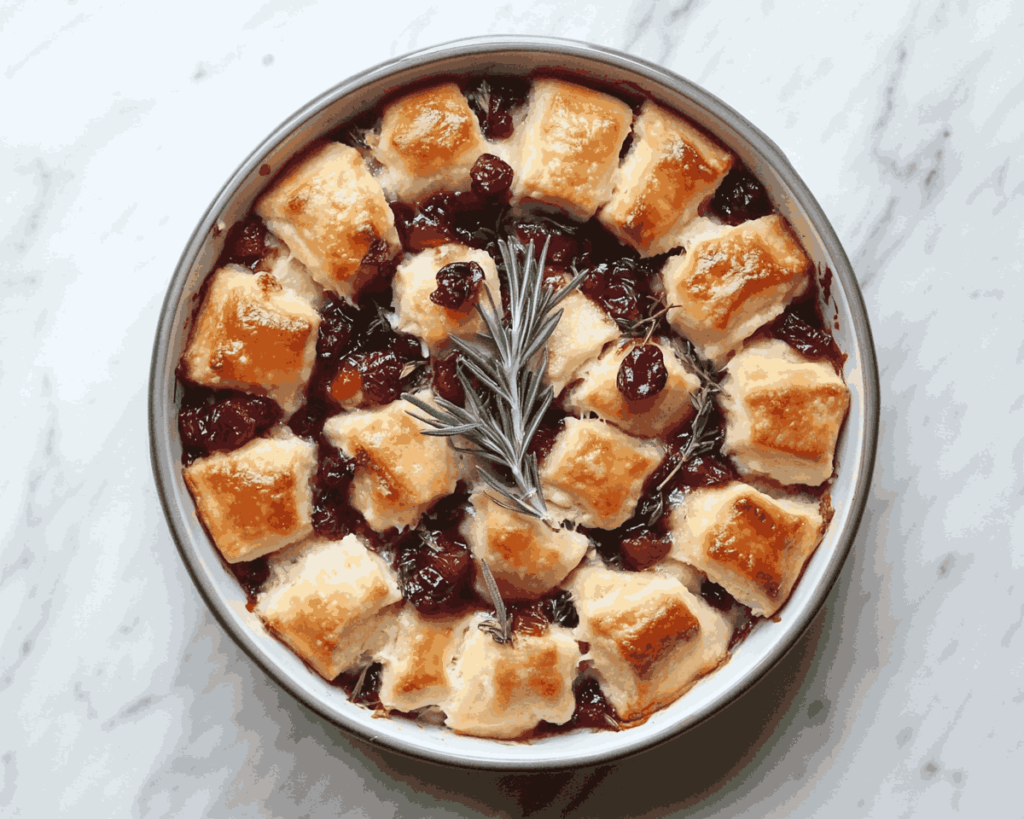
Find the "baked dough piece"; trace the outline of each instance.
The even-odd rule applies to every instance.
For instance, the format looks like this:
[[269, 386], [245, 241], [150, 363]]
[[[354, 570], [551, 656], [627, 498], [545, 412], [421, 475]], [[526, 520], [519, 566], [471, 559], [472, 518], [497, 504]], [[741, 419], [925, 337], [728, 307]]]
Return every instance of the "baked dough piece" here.
[[634, 438], [600, 420], [567, 418], [564, 429], [557, 437], [540, 470], [545, 497], [579, 523], [590, 527], [614, 529], [632, 516], [646, 480], [662, 461], [665, 450], [661, 443]]
[[733, 157], [689, 122], [648, 100], [643, 106], [634, 126], [634, 141], [614, 179], [614, 195], [598, 216], [600, 221], [622, 241], [637, 249], [644, 256], [658, 255], [679, 246], [682, 229], [697, 215], [698, 206], [714, 192], [732, 165]]
[[[500, 285], [494, 260], [486, 251], [473, 249], [457, 244], [446, 244], [405, 258], [397, 268], [393, 284], [394, 305], [397, 315], [396, 331], [415, 335], [426, 342], [431, 351], [435, 353], [446, 346], [451, 335], [466, 337], [484, 331], [485, 325], [476, 308], [477, 303], [482, 299], [486, 303], [485, 285], [489, 290], [496, 304], [500, 304]], [[469, 299], [461, 309], [453, 310], [433, 302], [429, 297], [437, 288], [437, 272], [444, 267], [455, 262], [475, 262], [484, 270], [484, 278], [474, 299]]]
[[256, 211], [272, 232], [281, 238], [321, 286], [351, 299], [372, 276], [377, 268], [361, 264], [374, 244], [383, 241], [389, 258], [402, 250], [392, 214], [379, 183], [373, 178], [356, 149], [336, 143], [329, 143], [313, 152], [279, 179], [257, 202]]
[[381, 704], [387, 709], [409, 712], [432, 705], [437, 705], [449, 696], [451, 688], [450, 666], [453, 661], [457, 638], [466, 628], [466, 618], [422, 617], [413, 606], [405, 605], [399, 614], [396, 638], [376, 657], [382, 664], [381, 683], [379, 693]]
[[253, 274], [241, 266], [230, 265], [215, 271], [197, 318], [188, 346], [182, 357], [185, 377], [196, 383], [217, 388], [227, 387], [267, 393], [289, 412], [298, 408], [315, 359], [319, 314], [293, 291], [284, 290], [274, 277], [267, 273]]
[[[512, 511], [498, 504], [484, 491], [478, 491], [470, 498], [474, 513], [467, 518], [463, 528], [466, 539], [477, 562], [485, 559], [495, 579], [503, 599], [510, 600], [537, 598], [557, 586], [585, 556], [589, 543], [582, 533], [561, 529], [554, 531], [538, 519]], [[485, 586], [478, 577], [478, 588], [483, 594]]]
[[416, 91], [393, 102], [384, 110], [380, 135], [373, 146], [373, 157], [384, 166], [382, 181], [390, 196], [402, 200], [409, 200], [424, 196], [438, 190], [466, 190], [470, 184], [470, 171], [477, 158], [488, 149], [477, 120], [457, 84], [446, 83]]
[[573, 291], [557, 307], [564, 312], [548, 343], [548, 355], [547, 376], [557, 397], [583, 364], [599, 355], [604, 346], [621, 335], [618, 325], [593, 301], [578, 291]]
[[752, 344], [734, 357], [726, 367], [721, 401], [726, 418], [726, 434], [722, 450], [733, 457], [741, 472], [766, 475], [784, 484], [820, 485], [832, 476], [836, 441], [849, 407], [849, 389], [827, 361], [807, 361], [782, 340], [772, 340]]
[[472, 620], [459, 650], [453, 673], [452, 696], [441, 706], [447, 715], [446, 725], [458, 733], [486, 737], [510, 739], [518, 737], [536, 727], [541, 720], [556, 724], [566, 723], [571, 717], [576, 706], [572, 686], [581, 656], [579, 647], [568, 629], [552, 625], [541, 635], [515, 634], [512, 643], [500, 644], [477, 627], [486, 615], [477, 614]]
[[820, 541], [825, 524], [816, 503], [787, 499], [774, 499], [743, 483], [734, 482], [720, 488], [693, 490], [685, 495], [682, 503], [671, 512], [670, 521], [673, 544], [670, 556], [690, 564], [704, 572], [711, 581], [722, 586], [739, 602], [749, 607], [755, 615], [770, 617], [785, 603], [808, 558]]
[[320, 541], [312, 544], [274, 576], [266, 589], [259, 596], [255, 610], [265, 623], [324, 678], [330, 680], [354, 665], [364, 656], [380, 649], [393, 631], [393, 613], [381, 611], [402, 598], [397, 584], [383, 560], [369, 550], [356, 535], [351, 534], [339, 541]]
[[673, 577], [659, 572], [622, 572], [609, 569], [598, 563], [584, 567], [573, 579], [572, 591], [580, 621], [575, 633], [577, 639], [588, 642], [594, 672], [609, 703], [623, 721], [636, 720], [675, 700], [701, 677], [719, 666], [727, 656], [730, 629], [725, 619]]
[[271, 267], [270, 272], [285, 290], [290, 290], [317, 310], [323, 309], [325, 301], [323, 290], [313, 279], [308, 270], [280, 240], [268, 233], [266, 239], [267, 246], [272, 248]]
[[513, 137], [513, 202], [534, 201], [559, 207], [575, 218], [588, 219], [611, 197], [612, 178], [619, 164], [619, 152], [632, 124], [632, 111], [625, 102], [600, 92], [556, 79], [539, 79], [534, 81], [529, 95], [527, 115]]
[[304, 538], [312, 532], [312, 494], [309, 480], [316, 467], [316, 446], [287, 432], [279, 438], [257, 439], [234, 451], [217, 453], [197, 460], [183, 469], [183, 476], [196, 504], [198, 514], [218, 549], [229, 563], [253, 560]]
[[613, 348], [581, 369], [579, 383], [570, 389], [565, 404], [566, 409], [577, 414], [592, 412], [634, 436], [643, 437], [660, 437], [678, 427], [695, 414], [690, 398], [701, 388], [697, 376], [688, 371], [667, 343], [653, 342], [661, 350], [668, 375], [665, 387], [656, 395], [636, 401], [628, 399], [617, 387], [618, 372], [621, 364], [635, 344], [628, 342]]
[[777, 215], [770, 215], [732, 227], [723, 228], [718, 236], [696, 242], [685, 255], [670, 258], [663, 267], [662, 273], [667, 302], [678, 306], [667, 313], [670, 323], [683, 335], [702, 347], [706, 357], [719, 365], [755, 331], [779, 315], [790, 300], [804, 293], [808, 284], [811, 264], [783, 218]]
[[[411, 415], [420, 412], [402, 399], [379, 408], [346, 412], [329, 419], [324, 426], [324, 435], [330, 444], [340, 450], [345, 457], [355, 459], [357, 464], [349, 495], [350, 504], [364, 516], [372, 529], [379, 532], [393, 528], [413, 527], [432, 503], [455, 490], [458, 476], [452, 449], [444, 438], [420, 434], [428, 426]], [[422, 400], [431, 401], [429, 390], [417, 394]]]

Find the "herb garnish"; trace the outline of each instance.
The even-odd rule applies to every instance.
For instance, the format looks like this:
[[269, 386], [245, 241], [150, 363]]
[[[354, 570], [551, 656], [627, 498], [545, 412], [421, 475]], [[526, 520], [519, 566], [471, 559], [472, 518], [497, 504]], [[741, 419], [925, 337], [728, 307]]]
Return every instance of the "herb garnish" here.
[[491, 466], [477, 465], [482, 480], [504, 500], [495, 499], [501, 506], [544, 520], [548, 517], [535, 456], [527, 449], [554, 397], [552, 386], [542, 383], [547, 365], [547, 342], [563, 314], [552, 310], [581, 283], [587, 271], [578, 273], [560, 290], [544, 285], [543, 272], [549, 244], [547, 240], [538, 260], [534, 255], [532, 242], [525, 247], [515, 239], [498, 241], [508, 281], [509, 309], [503, 320], [490, 289], [485, 286], [486, 303], [483, 299], [477, 306], [487, 331], [470, 340], [452, 336], [451, 344], [462, 353], [456, 373], [466, 395], [465, 409], [438, 397], [436, 407], [409, 394], [402, 396], [428, 416], [413, 416], [434, 428], [422, 431], [428, 436], [461, 436], [474, 446], [455, 448], [473, 454], [507, 472], [508, 480]]

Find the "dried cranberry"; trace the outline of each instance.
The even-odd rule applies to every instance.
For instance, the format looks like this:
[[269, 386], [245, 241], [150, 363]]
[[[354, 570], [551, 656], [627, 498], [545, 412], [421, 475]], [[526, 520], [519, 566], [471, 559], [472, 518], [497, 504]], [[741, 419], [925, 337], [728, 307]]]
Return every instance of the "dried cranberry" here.
[[545, 265], [562, 269], [569, 268], [578, 251], [578, 244], [571, 227], [561, 225], [550, 219], [543, 222], [525, 221], [516, 224], [514, 230], [517, 239], [524, 245], [533, 242], [535, 256], [539, 257], [544, 245], [548, 241], [548, 251], [545, 260]]
[[620, 365], [617, 376], [617, 388], [628, 400], [638, 401], [656, 396], [666, 387], [668, 374], [661, 349], [654, 344], [644, 344], [631, 348]]
[[438, 501], [425, 515], [421, 525], [426, 529], [432, 532], [442, 532], [449, 529], [457, 529], [462, 523], [466, 515], [466, 505], [469, 501], [469, 495], [464, 481], [459, 481], [454, 492]]
[[399, 360], [405, 362], [422, 361], [424, 358], [421, 342], [415, 337], [402, 334], [395, 334], [395, 338], [391, 346], [391, 349]]
[[634, 263], [628, 259], [621, 259], [611, 264], [603, 262], [591, 266], [588, 274], [581, 286], [582, 292], [595, 301], [616, 321], [635, 321], [641, 317], [640, 291]]
[[605, 698], [597, 681], [589, 677], [580, 677], [574, 682], [573, 687], [576, 705], [570, 724], [573, 728], [587, 728], [606, 729], [615, 727], [617, 721], [613, 711]]
[[289, 428], [299, 437], [314, 439], [319, 436], [327, 417], [336, 413], [336, 408], [329, 406], [326, 402], [312, 396], [304, 406], [291, 416], [288, 422]]
[[484, 279], [484, 271], [478, 263], [471, 261], [467, 262], [455, 262], [444, 266], [436, 274], [437, 287], [430, 295], [430, 301], [451, 310], [464, 310], [469, 302], [475, 300]]
[[470, 87], [468, 96], [470, 105], [476, 114], [485, 137], [492, 140], [500, 140], [509, 138], [513, 131], [512, 109], [524, 102], [529, 89], [529, 81], [517, 78], [507, 78], [493, 79], [476, 83]]
[[457, 364], [461, 354], [456, 351], [446, 357], [432, 359], [432, 386], [436, 396], [459, 406], [464, 406], [466, 398], [464, 389], [457, 376]]
[[343, 354], [353, 337], [353, 331], [358, 321], [358, 310], [350, 305], [343, 298], [328, 294], [326, 302], [322, 310], [317, 342], [317, 358], [335, 360]]
[[402, 203], [392, 203], [391, 207], [394, 214], [396, 227], [406, 250], [416, 252], [426, 249], [437, 247], [452, 241], [455, 237], [453, 230], [453, 195], [446, 193], [440, 193], [432, 196], [418, 209]]
[[671, 548], [671, 540], [666, 537], [659, 537], [649, 531], [623, 538], [620, 544], [620, 549], [623, 567], [633, 571], [641, 571], [658, 563], [667, 555]]
[[482, 154], [475, 162], [470, 174], [472, 190], [479, 196], [486, 199], [496, 199], [507, 194], [512, 184], [514, 174], [511, 166], [492, 154]]
[[269, 576], [270, 570], [266, 557], [261, 557], [251, 561], [228, 564], [231, 571], [237, 579], [249, 598], [253, 600]]
[[702, 582], [700, 589], [700, 593], [703, 599], [711, 606], [719, 611], [724, 612], [729, 611], [736, 602], [734, 598], [721, 586], [705, 578]]
[[838, 355], [838, 350], [831, 335], [810, 325], [789, 309], [771, 325], [770, 335], [774, 337], [785, 341], [806, 357], [812, 359], [830, 358], [834, 360]]
[[711, 213], [726, 224], [734, 226], [746, 221], [759, 218], [773, 212], [772, 204], [764, 187], [745, 167], [739, 166], [729, 172], [716, 191], [711, 201], [710, 208]]
[[343, 689], [348, 695], [351, 702], [366, 705], [375, 708], [380, 705], [379, 692], [382, 679], [382, 663], [374, 663], [359, 671], [344, 673], [333, 681], [332, 685]]
[[179, 413], [178, 424], [184, 450], [200, 455], [207, 455], [213, 452], [237, 449], [262, 434], [281, 419], [282, 411], [275, 401], [269, 397], [236, 393], [230, 393], [216, 398], [212, 403], [195, 401], [184, 403]]
[[735, 469], [719, 454], [709, 453], [704, 455], [697, 456], [688, 461], [678, 473], [675, 482], [676, 486], [697, 487], [706, 487], [721, 486], [738, 478]]
[[468, 582], [472, 574], [473, 564], [468, 547], [451, 533], [435, 533], [430, 537], [406, 546], [398, 556], [397, 565], [400, 584], [404, 596], [420, 613], [431, 614], [450, 611], [459, 605], [468, 588]]
[[357, 366], [361, 380], [364, 400], [377, 405], [389, 403], [397, 399], [401, 392], [401, 375], [402, 365], [392, 351], [383, 352], [373, 350], [358, 359]]
[[391, 248], [383, 238], [377, 238], [371, 245], [361, 260], [360, 267], [362, 272], [372, 278], [379, 277], [386, 274], [390, 269], [391, 261]]
[[226, 249], [229, 261], [249, 266], [253, 261], [262, 257], [266, 248], [266, 228], [262, 220], [255, 216], [251, 216], [229, 233], [229, 241]]
[[353, 531], [353, 519], [356, 514], [349, 504], [347, 498], [342, 494], [332, 492], [326, 489], [319, 488], [314, 491], [314, 498], [312, 520], [314, 531], [321, 537], [329, 539], [339, 539]]
[[546, 601], [529, 601], [509, 605], [509, 613], [512, 619], [513, 631], [521, 634], [537, 636], [546, 633], [549, 623]]
[[326, 491], [337, 493], [345, 492], [354, 476], [355, 468], [355, 461], [346, 457], [338, 450], [321, 438], [318, 443], [318, 467], [315, 480], [317, 485]]

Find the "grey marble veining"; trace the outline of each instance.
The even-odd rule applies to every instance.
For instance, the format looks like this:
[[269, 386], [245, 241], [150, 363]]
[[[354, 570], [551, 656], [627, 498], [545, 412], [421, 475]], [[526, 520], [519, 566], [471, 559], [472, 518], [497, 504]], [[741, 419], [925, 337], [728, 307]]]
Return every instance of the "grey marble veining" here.
[[[1024, 752], [1024, 263], [1024, 14], [1015, 3], [873, 2], [816, 7], [787, 0], [766, 4], [555, 2], [515, 6], [266, 2], [151, 6], [106, 0], [92, 4], [0, 6], [0, 191], [0, 376], [8, 434], [0, 496], [0, 708], [0, 816], [657, 816], [671, 814], [742, 817], [1015, 815]], [[873, 326], [884, 390], [878, 464], [866, 513], [848, 563], [812, 628], [759, 685], [725, 712], [658, 750], [609, 766], [544, 776], [469, 773], [407, 760], [340, 735], [269, 682], [216, 624], [197, 595], [173, 547], [150, 476], [144, 399], [151, 344], [166, 282], [196, 221], [229, 173], [265, 134], [305, 101], [352, 73], [412, 49], [483, 32], [554, 34], [625, 49], [692, 78], [742, 112], [783, 148], [831, 218], [857, 270]]]

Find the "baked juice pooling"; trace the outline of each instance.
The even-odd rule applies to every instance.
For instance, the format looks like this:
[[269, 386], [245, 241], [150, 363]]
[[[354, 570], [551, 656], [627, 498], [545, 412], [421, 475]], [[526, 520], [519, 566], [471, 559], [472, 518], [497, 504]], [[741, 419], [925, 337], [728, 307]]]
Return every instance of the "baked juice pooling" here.
[[[758, 620], [779, 613], [829, 523], [835, 445], [849, 405], [839, 352], [818, 308], [819, 282], [802, 246], [759, 182], [729, 150], [689, 121], [649, 100], [632, 100], [557, 77], [439, 82], [394, 97], [330, 141], [314, 145], [271, 180], [249, 216], [229, 230], [222, 256], [206, 282], [178, 371], [184, 476], [205, 528], [266, 628], [359, 705], [443, 723], [456, 732], [494, 738], [525, 738], [566, 730], [628, 727], [679, 698], [699, 679], [721, 665]], [[508, 288], [521, 280], [562, 295], [558, 322], [512, 380], [529, 393], [525, 458], [480, 457], [478, 419], [489, 412], [501, 422], [506, 390], [473, 360], [488, 343], [487, 311], [505, 317], [508, 338], [523, 330]], [[429, 434], [434, 412], [464, 423], [448, 438]], [[516, 475], [527, 488], [522, 505], [501, 491]]]

